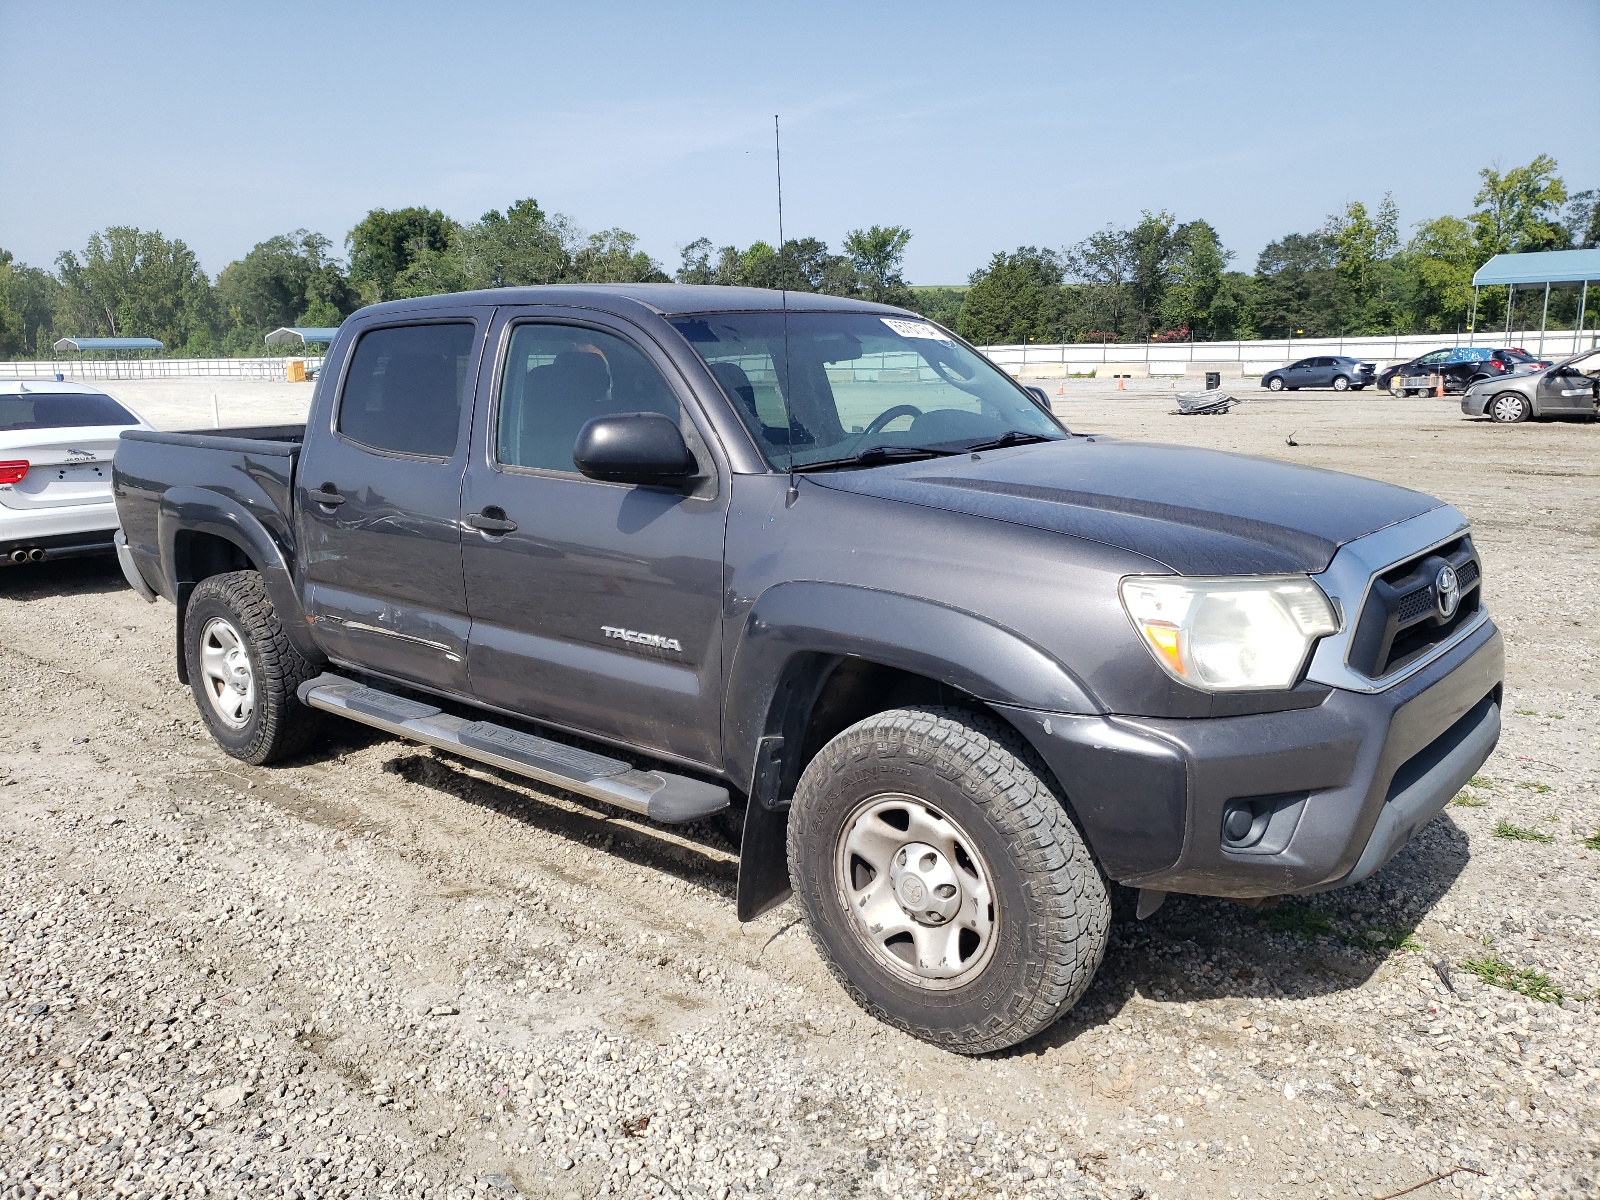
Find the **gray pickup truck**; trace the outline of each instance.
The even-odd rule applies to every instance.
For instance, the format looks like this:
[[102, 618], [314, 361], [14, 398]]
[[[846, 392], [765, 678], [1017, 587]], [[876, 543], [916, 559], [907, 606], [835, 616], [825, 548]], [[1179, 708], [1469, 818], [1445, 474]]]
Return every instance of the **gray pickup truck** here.
[[1383, 483], [1278, 462], [1076, 433], [968, 345], [913, 313], [863, 302], [744, 289], [621, 284], [512, 289], [386, 303], [357, 312], [333, 343], [304, 427], [123, 435], [115, 460], [120, 560], [134, 589], [175, 603], [177, 667], [221, 748], [257, 765], [301, 754], [331, 713], [660, 822], [737, 819], [742, 839], [736, 906], [747, 920], [796, 893], [821, 955], [864, 1009], [916, 1035], [965, 1054], [1004, 1048], [1043, 1030], [1081, 997], [1103, 956], [1119, 885], [1147, 916], [1170, 891], [1245, 899], [1336, 888], [1370, 877], [1437, 812], [1490, 754], [1499, 734], [1503, 655], [1466, 519], [1434, 498]]

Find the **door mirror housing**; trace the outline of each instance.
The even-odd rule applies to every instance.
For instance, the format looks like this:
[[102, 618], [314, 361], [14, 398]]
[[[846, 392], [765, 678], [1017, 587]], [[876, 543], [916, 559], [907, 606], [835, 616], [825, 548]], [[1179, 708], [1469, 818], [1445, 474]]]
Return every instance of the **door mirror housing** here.
[[639, 412], [607, 415], [593, 418], [584, 425], [576, 441], [573, 453], [575, 465], [584, 476], [601, 481], [636, 484], [678, 485], [696, 474], [697, 464], [676, 422], [660, 413]]

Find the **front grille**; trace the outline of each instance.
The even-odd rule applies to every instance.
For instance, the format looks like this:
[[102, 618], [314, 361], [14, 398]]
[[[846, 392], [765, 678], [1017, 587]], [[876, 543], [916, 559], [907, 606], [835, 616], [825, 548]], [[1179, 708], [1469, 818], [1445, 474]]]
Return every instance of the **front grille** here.
[[[1481, 570], [1470, 537], [1463, 537], [1386, 569], [1372, 580], [1351, 640], [1349, 666], [1372, 679], [1381, 679], [1421, 659], [1476, 615], [1481, 605]], [[1447, 617], [1440, 613], [1436, 582], [1440, 570], [1447, 565], [1455, 571], [1460, 597], [1457, 608]]]

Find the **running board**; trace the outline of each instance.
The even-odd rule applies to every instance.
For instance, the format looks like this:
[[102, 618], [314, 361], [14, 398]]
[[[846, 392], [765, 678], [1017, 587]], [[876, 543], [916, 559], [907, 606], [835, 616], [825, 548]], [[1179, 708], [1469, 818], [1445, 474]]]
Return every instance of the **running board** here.
[[614, 805], [662, 823], [683, 823], [704, 818], [730, 807], [726, 788], [665, 772], [639, 770], [622, 761], [484, 721], [475, 721], [444, 713], [438, 706], [385, 692], [336, 675], [323, 674], [300, 685], [297, 693], [303, 703], [409, 739]]

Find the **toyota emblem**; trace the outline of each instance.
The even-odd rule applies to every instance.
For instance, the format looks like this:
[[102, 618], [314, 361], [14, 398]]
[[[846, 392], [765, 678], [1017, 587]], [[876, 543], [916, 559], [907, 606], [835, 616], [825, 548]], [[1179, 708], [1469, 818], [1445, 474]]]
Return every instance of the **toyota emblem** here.
[[1453, 616], [1460, 603], [1460, 588], [1457, 576], [1452, 567], [1446, 565], [1440, 569], [1436, 576], [1435, 582], [1436, 606], [1441, 617], [1447, 619]]

